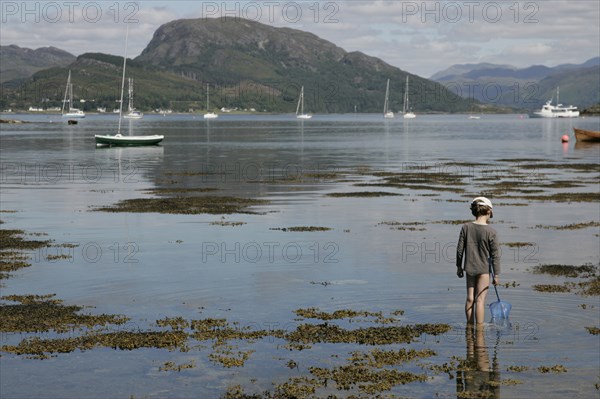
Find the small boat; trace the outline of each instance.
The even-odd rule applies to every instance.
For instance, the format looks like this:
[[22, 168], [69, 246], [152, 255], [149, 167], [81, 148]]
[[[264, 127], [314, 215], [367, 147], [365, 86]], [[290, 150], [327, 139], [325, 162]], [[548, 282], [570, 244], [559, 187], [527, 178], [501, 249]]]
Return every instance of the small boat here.
[[412, 111], [409, 106], [409, 100], [408, 96], [409, 88], [409, 77], [407, 74], [406, 79], [406, 84], [404, 100], [403, 111], [403, 118], [406, 119], [412, 119], [416, 118], [416, 116]]
[[70, 119], [67, 121], [68, 125], [74, 125], [78, 124], [78, 121], [73, 119]]
[[575, 106], [570, 105], [566, 107], [559, 103], [559, 87], [557, 87], [556, 95], [557, 95], [556, 105], [552, 105], [552, 98], [544, 105], [540, 111], [534, 112], [534, 116], [538, 117], [549, 118], [574, 118], [579, 117], [579, 112]]
[[127, 50], [129, 26], [127, 26], [125, 45], [125, 51], [123, 65], [122, 82], [119, 115], [119, 120], [117, 134], [113, 135], [94, 135], [97, 148], [98, 147], [117, 146], [132, 146], [155, 145], [159, 144], [164, 139], [163, 135], [136, 135], [123, 136], [121, 133], [121, 129], [123, 113], [122, 106], [123, 102], [125, 79], [126, 68]]
[[155, 135], [133, 136], [124, 136], [120, 134], [114, 135], [95, 135], [96, 146], [128, 146], [151, 145], [157, 145], [164, 139], [164, 135]]
[[387, 80], [387, 81], [385, 97], [383, 114], [384, 118], [394, 118], [394, 114], [393, 112], [389, 110], [389, 87], [390, 79]]
[[209, 84], [207, 84], [207, 112], [208, 113], [204, 114], [204, 119], [214, 119], [218, 118], [218, 114], [215, 113], [210, 111], [209, 104]]
[[308, 119], [312, 118], [312, 115], [304, 113], [304, 86], [302, 86], [296, 112], [296, 118], [299, 119]]
[[[73, 101], [73, 86], [71, 82], [71, 69], [69, 72], [66, 86], [62, 109], [62, 117], [75, 118], [85, 118], [85, 113], [81, 110], [73, 107], [72, 103]], [[65, 109], [67, 102], [68, 104], [68, 109]]]
[[140, 119], [143, 117], [143, 113], [137, 110], [133, 107], [133, 79], [129, 77], [128, 82], [129, 86], [128, 87], [128, 113], [123, 116], [123, 118], [128, 119]]
[[481, 118], [479, 116], [471, 115], [467, 118], [471, 120], [477, 120]]
[[575, 135], [577, 141], [590, 142], [600, 142], [600, 131], [593, 131], [575, 128], [573, 128]]

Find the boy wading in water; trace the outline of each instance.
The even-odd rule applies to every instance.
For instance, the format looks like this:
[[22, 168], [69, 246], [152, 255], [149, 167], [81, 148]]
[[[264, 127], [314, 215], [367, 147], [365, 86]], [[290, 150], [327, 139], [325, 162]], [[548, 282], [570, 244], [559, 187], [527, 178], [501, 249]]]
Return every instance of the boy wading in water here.
[[485, 304], [490, 282], [490, 258], [494, 274], [494, 285], [499, 284], [500, 264], [500, 258], [499, 243], [496, 231], [486, 223], [493, 217], [491, 201], [484, 197], [476, 197], [471, 204], [471, 211], [476, 220], [463, 225], [458, 239], [456, 264], [458, 277], [462, 278], [466, 271], [467, 295], [465, 309], [467, 324], [474, 324], [476, 319], [477, 325], [483, 325], [485, 314]]

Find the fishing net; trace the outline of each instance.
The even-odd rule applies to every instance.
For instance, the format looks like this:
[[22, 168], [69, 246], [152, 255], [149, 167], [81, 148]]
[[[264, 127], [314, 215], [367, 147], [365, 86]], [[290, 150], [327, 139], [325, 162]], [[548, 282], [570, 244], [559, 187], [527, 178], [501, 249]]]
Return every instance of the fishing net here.
[[[503, 301], [501, 301], [498, 292], [496, 285], [494, 285], [495, 293], [496, 293], [497, 301], [490, 304], [489, 307], [492, 317], [492, 322], [499, 322], [508, 321], [511, 308], [512, 307], [510, 303]], [[494, 280], [494, 275], [493, 268], [490, 263], [490, 272], [492, 275], [492, 280]]]
[[498, 301], [491, 303], [489, 306], [493, 321], [496, 320], [508, 319], [511, 308], [511, 304], [505, 301], [501, 301], [498, 296]]

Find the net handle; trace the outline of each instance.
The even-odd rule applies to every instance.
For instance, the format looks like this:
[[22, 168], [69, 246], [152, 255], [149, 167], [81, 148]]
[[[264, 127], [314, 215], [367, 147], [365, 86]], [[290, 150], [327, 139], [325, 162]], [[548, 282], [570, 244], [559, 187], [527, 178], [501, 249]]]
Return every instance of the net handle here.
[[494, 287], [498, 302], [500, 302], [500, 298], [498, 292], [497, 287], [493, 282], [495, 280], [495, 276], [493, 270], [492, 264], [493, 262], [490, 257], [488, 264], [489, 262], [489, 272], [490, 272], [492, 276], [492, 283]]

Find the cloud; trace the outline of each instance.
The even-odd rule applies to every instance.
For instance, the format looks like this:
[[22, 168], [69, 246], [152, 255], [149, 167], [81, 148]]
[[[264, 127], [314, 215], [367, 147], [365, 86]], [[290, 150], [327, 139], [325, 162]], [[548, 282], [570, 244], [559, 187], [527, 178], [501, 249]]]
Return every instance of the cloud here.
[[[145, 8], [133, 2], [35, 2], [9, 2], [3, 1], [0, 9], [2, 24], [0, 31], [1, 45], [16, 44], [22, 47], [33, 48], [54, 46], [78, 55], [87, 52], [101, 52], [123, 56], [126, 27], [130, 26], [129, 46], [128, 55], [138, 54], [148, 43], [156, 29], [163, 23], [176, 18], [173, 12], [164, 7]], [[53, 4], [53, 7], [44, 7], [43, 4]], [[14, 4], [16, 8], [7, 7]]]
[[[2, 1], [0, 39], [2, 45], [14, 44], [31, 48], [54, 45], [77, 55], [89, 51], [123, 55], [125, 20], [137, 20], [130, 27], [129, 56], [135, 56], [143, 50], [159, 26], [174, 19], [228, 16], [254, 19], [259, 22], [311, 32], [349, 51], [358, 51], [381, 58], [388, 63], [421, 76], [428, 76], [453, 64], [486, 61], [523, 67], [533, 64], [555, 65], [566, 62], [581, 62], [600, 54], [600, 2], [587, 0], [525, 1], [397, 1], [375, 0], [301, 1], [145, 1], [139, 2], [124, 1], [66, 2]], [[57, 13], [48, 4], [62, 5], [62, 17], [55, 21]], [[72, 10], [65, 9], [64, 4], [77, 4]]]

